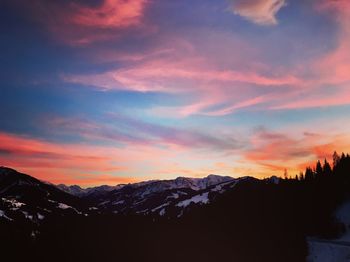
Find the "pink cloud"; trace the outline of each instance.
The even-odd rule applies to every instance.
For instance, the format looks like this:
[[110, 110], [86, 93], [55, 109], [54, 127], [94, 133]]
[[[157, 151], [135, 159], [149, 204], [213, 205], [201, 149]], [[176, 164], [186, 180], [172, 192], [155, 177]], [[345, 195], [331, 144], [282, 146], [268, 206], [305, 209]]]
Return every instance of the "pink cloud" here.
[[350, 104], [350, 91], [349, 87], [350, 83], [350, 54], [349, 50], [350, 36], [350, 2], [344, 0], [326, 1], [317, 1], [315, 4], [317, 10], [330, 16], [335, 21], [338, 26], [337, 31], [336, 47], [332, 50], [309, 62], [304, 66], [298, 69], [300, 73], [303, 72], [308, 72], [310, 67], [311, 74], [305, 79], [303, 87], [300, 91], [295, 93], [287, 103], [272, 106], [271, 109], [292, 109], [299, 108], [322, 107], [326, 107]]
[[231, 0], [232, 4], [232, 8], [234, 13], [243, 17], [250, 21], [260, 25], [276, 25], [278, 22], [276, 16], [279, 11], [282, 7], [286, 5], [286, 0]]
[[124, 89], [143, 92], [152, 91], [158, 91], [170, 93], [188, 91], [188, 86], [172, 85], [170, 81], [182, 81], [186, 84], [191, 85], [187, 81], [192, 81], [198, 84], [192, 87], [198, 89], [206, 89], [206, 83], [215, 81], [220, 82], [229, 82], [233, 83], [238, 82], [250, 84], [254, 84], [264, 86], [272, 86], [295, 85], [301, 81], [292, 75], [280, 76], [265, 76], [255, 72], [240, 71], [232, 70], [219, 70], [204, 66], [210, 62], [202, 58], [193, 58], [183, 59], [179, 61], [159, 60], [150, 61], [130, 68], [124, 68], [110, 71], [106, 73], [91, 75], [77, 75], [63, 76], [64, 81], [88, 85], [92, 85], [104, 89]]
[[53, 37], [66, 44], [73, 45], [84, 45], [99, 41], [104, 41], [112, 39], [117, 39], [123, 35], [126, 29], [138, 27], [144, 31], [148, 30], [142, 21], [144, 11], [148, 2], [147, 0], [102, 0], [100, 4], [93, 6], [81, 1], [56, 1], [34, 0], [28, 6], [17, 0], [13, 1], [26, 10], [27, 14], [47, 27]]
[[93, 27], [110, 28], [125, 27], [139, 24], [147, 1], [145, 0], [105, 0], [100, 7], [89, 7], [77, 5], [78, 4], [73, 5], [75, 11], [71, 19], [72, 22], [83, 26]]
[[[176, 173], [182, 170], [189, 170], [198, 171], [197, 165], [203, 165], [213, 159], [213, 155], [219, 155], [223, 152], [213, 154], [216, 150], [206, 152], [201, 149], [202, 143], [207, 143], [222, 146], [229, 146], [230, 142], [223, 142], [216, 138], [204, 137], [194, 137], [188, 132], [163, 135], [160, 140], [161, 145], [140, 144], [130, 143], [120, 146], [113, 142], [109, 141], [108, 145], [101, 145], [82, 143], [63, 143], [51, 142], [33, 138], [6, 133], [0, 133], [0, 161], [1, 165], [12, 167], [46, 181], [57, 183], [81, 184], [86, 186], [121, 183], [158, 178], [162, 169], [170, 172], [162, 174], [164, 178], [174, 177], [184, 174]], [[175, 169], [170, 168], [175, 160], [180, 162], [182, 166]]]
[[[129, 155], [123, 150], [114, 148], [81, 144], [66, 144], [54, 143], [22, 136], [5, 133], [0, 133], [0, 161], [1, 165], [8, 166], [35, 176], [43, 180], [55, 183], [62, 183], [90, 185], [123, 183], [138, 180], [130, 174], [129, 161], [141, 161], [145, 156], [141, 151], [137, 152], [130, 150]], [[94, 173], [94, 175], [87, 176], [88, 173]]]
[[152, 147], [175, 148], [181, 150], [194, 150], [198, 149], [210, 151], [212, 150], [225, 151], [232, 151], [241, 147], [241, 144], [235, 139], [229, 136], [225, 136], [217, 137], [218, 132], [214, 135], [207, 132], [195, 130], [195, 129], [190, 130], [150, 123], [116, 114], [110, 113], [104, 117], [112, 124], [94, 122], [86, 119], [68, 118], [49, 118], [45, 123], [50, 129], [59, 130], [60, 135], [65, 134], [82, 138], [86, 141], [93, 141], [106, 142], [128, 147]]
[[207, 115], [214, 116], [221, 116], [230, 114], [239, 109], [240, 109], [253, 106], [269, 101], [269, 98], [266, 96], [260, 96], [258, 97], [257, 97], [240, 102], [232, 106], [226, 107], [226, 108], [215, 111], [214, 111], [207, 113]]
[[[98, 74], [80, 75], [62, 75], [63, 80], [69, 82], [91, 86], [104, 90], [127, 90], [139, 92], [160, 92], [178, 95], [183, 95], [187, 94], [194, 98], [192, 102], [186, 105], [179, 107], [160, 108], [153, 110], [161, 114], [168, 112], [178, 116], [186, 116], [194, 114], [217, 115], [222, 115], [229, 114], [239, 109], [246, 108], [272, 100], [268, 95], [256, 95], [261, 88], [276, 88], [277, 93], [281, 88], [292, 86], [302, 86], [302, 81], [291, 73], [268, 73], [265, 67], [262, 73], [257, 70], [228, 69], [221, 69], [206, 57], [197, 55], [195, 51], [190, 49], [184, 50], [180, 47], [175, 47], [170, 51], [162, 53], [161, 57], [155, 57], [144, 55], [147, 59], [139, 61], [128, 66]], [[185, 55], [179, 55], [184, 52], [188, 53]], [[219, 106], [219, 109], [210, 109]], [[246, 91], [241, 92], [242, 88]]]
[[[126, 90], [138, 92], [159, 92], [182, 96], [192, 97], [186, 104], [179, 106], [152, 108], [150, 113], [166, 116], [184, 117], [196, 114], [219, 116], [230, 114], [243, 109], [247, 110], [257, 108], [265, 110], [288, 109], [335, 106], [349, 104], [350, 96], [347, 86], [350, 81], [350, 55], [348, 51], [348, 44], [350, 39], [349, 4], [345, 1], [319, 1], [317, 6], [322, 12], [332, 10], [331, 14], [336, 20], [338, 27], [338, 44], [335, 49], [315, 59], [292, 65], [287, 68], [276, 67], [263, 60], [262, 55], [263, 51], [252, 43], [248, 43], [237, 36], [215, 35], [215, 41], [209, 44], [219, 46], [215, 52], [204, 52], [183, 36], [165, 35], [155, 39], [155, 45], [153, 49], [138, 53], [108, 50], [97, 52], [93, 58], [99, 62], [116, 61], [124, 64], [116, 69], [111, 69], [103, 73], [82, 75], [63, 74], [62, 79], [67, 82], [92, 86], [101, 90]], [[271, 0], [253, 0], [251, 1], [234, 1], [234, 7], [255, 19], [263, 21], [270, 24], [277, 23], [276, 14], [286, 3], [285, 1]], [[112, 1], [108, 0], [97, 8], [93, 9], [89, 7], [80, 8], [75, 13], [79, 19], [72, 21], [80, 27], [104, 28], [112, 25], [114, 20]], [[136, 1], [130, 5], [131, 11], [141, 14], [135, 16], [135, 23], [141, 25], [142, 11], [148, 2]], [[229, 51], [221, 47], [220, 42], [229, 42], [232, 46]], [[94, 19], [100, 12], [108, 16]], [[237, 51], [232, 50], [245, 50], [244, 55]], [[237, 59], [228, 59], [228, 57], [237, 57]], [[130, 15], [129, 10], [125, 15]], [[87, 18], [81, 20], [81, 16]]]

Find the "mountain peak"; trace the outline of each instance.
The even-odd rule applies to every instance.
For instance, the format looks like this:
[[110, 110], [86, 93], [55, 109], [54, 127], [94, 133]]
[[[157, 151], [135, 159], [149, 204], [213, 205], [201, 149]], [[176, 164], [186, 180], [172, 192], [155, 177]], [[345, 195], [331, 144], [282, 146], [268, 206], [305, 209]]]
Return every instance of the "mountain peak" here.
[[3, 166], [0, 166], [0, 175], [6, 174], [6, 175], [10, 173], [17, 173], [17, 171], [11, 168]]

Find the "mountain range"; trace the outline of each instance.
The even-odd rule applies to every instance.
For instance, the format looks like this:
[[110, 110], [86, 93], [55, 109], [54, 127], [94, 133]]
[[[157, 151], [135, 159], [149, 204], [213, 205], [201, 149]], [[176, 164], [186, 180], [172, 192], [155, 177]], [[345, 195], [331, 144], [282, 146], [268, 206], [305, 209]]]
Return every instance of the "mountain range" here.
[[87, 216], [100, 213], [154, 215], [172, 217], [180, 217], [192, 207], [203, 205], [213, 202], [217, 196], [229, 190], [233, 190], [235, 186], [243, 181], [258, 181], [252, 177], [234, 178], [226, 176], [210, 175], [204, 178], [191, 178], [181, 177], [171, 180], [155, 180], [136, 183], [111, 186], [104, 185], [85, 189], [77, 185], [67, 186], [63, 184], [55, 185], [48, 183], [6, 167], [0, 167], [0, 218], [11, 221], [19, 218], [28, 220], [38, 225], [47, 217], [57, 215], [61, 216], [72, 214]]
[[236, 178], [211, 175], [204, 178], [189, 178], [181, 177], [171, 180], [156, 180], [130, 184], [84, 188], [78, 186], [54, 185], [5, 167], [0, 168], [0, 236], [1, 258], [10, 261], [133, 261], [171, 262], [180, 261], [190, 262], [195, 261], [275, 262], [321, 261], [344, 262], [350, 254], [350, 219], [349, 215], [350, 183], [350, 155], [341, 155], [330, 170], [327, 162], [322, 166], [318, 161], [316, 169], [307, 168], [304, 176], [293, 178], [285, 178], [271, 177], [267, 179], [258, 179], [251, 177]]

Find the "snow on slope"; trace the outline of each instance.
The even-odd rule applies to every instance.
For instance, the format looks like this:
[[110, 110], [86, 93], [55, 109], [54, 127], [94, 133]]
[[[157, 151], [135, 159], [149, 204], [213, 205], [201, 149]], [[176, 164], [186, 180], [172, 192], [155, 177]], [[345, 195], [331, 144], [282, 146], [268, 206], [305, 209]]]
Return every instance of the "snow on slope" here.
[[325, 241], [325, 242], [317, 240], [310, 240], [308, 244], [309, 244], [309, 257], [307, 258], [307, 262], [349, 262], [350, 260], [350, 246], [344, 245], [340, 243], [334, 242]]
[[198, 204], [200, 203], [205, 204], [209, 203], [208, 192], [205, 193], [193, 196], [192, 198], [184, 200], [178, 203], [176, 206], [181, 207], [186, 207], [192, 203]]
[[[346, 228], [346, 233], [339, 239], [342, 241], [346, 241], [350, 243], [350, 201], [340, 207], [336, 215], [340, 222], [344, 224]], [[350, 261], [350, 257], [349, 255], [349, 259]]]
[[336, 215], [339, 221], [345, 225], [346, 230], [345, 234], [338, 239], [334, 240], [310, 239], [308, 240], [309, 250], [309, 255], [307, 259], [308, 262], [350, 262], [350, 201], [345, 203], [337, 210]]
[[4, 211], [0, 210], [0, 219], [2, 217], [10, 221], [13, 220], [7, 216], [6, 216]]

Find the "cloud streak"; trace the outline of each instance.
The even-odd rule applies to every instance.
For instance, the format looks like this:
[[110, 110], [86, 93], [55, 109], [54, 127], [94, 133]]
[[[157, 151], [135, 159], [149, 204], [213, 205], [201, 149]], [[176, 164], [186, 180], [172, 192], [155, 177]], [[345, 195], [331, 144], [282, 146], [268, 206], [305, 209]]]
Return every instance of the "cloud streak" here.
[[[194, 130], [188, 130], [156, 124], [146, 122], [141, 120], [135, 119], [118, 114], [110, 113], [105, 116], [105, 121], [100, 123], [85, 119], [61, 118], [50, 119], [46, 125], [53, 129], [57, 130], [61, 133], [77, 136], [85, 140], [90, 141], [112, 142], [120, 146], [140, 146], [163, 147], [171, 149], [177, 148], [181, 148], [185, 150], [203, 150], [207, 151], [214, 150], [220, 152], [232, 152], [242, 147], [242, 143], [235, 138], [222, 135], [218, 137], [217, 133], [214, 135]], [[111, 123], [106, 125], [106, 122]]]

